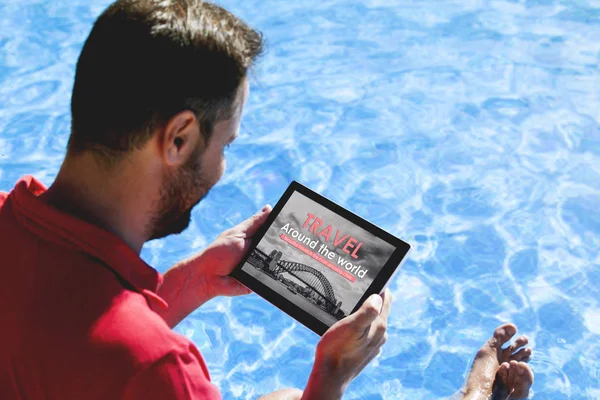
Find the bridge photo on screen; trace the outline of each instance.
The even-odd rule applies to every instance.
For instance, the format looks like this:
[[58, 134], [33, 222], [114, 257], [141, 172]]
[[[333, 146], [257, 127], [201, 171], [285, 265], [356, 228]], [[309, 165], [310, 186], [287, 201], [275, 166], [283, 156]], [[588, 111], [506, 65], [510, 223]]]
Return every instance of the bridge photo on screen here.
[[242, 270], [256, 278], [324, 323], [330, 325], [349, 315], [394, 251], [395, 247], [298, 192], [294, 192], [256, 247], [249, 256]]

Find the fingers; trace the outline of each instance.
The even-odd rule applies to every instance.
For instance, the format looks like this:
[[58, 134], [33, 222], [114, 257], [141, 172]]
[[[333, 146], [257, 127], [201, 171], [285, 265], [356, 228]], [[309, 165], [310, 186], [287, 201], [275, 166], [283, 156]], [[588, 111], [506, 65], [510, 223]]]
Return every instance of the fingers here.
[[386, 289], [382, 295], [373, 294], [365, 301], [358, 311], [347, 318], [347, 322], [357, 330], [365, 340], [366, 347], [374, 349], [379, 349], [387, 340], [387, 322], [391, 304], [392, 298], [391, 292]]
[[380, 317], [386, 320], [388, 318], [391, 306], [392, 298], [392, 293], [386, 288], [382, 296], [383, 300], [383, 305]]
[[387, 339], [387, 323], [389, 312], [391, 307], [392, 297], [391, 293], [387, 288], [382, 295], [383, 303], [380, 314], [377, 317], [371, 324], [369, 333], [371, 346], [379, 348], [384, 344]]
[[[359, 374], [372, 360], [380, 355], [382, 351], [381, 347], [385, 341], [385, 340], [378, 345], [374, 347], [371, 347], [369, 353], [364, 357], [359, 365], [359, 367], [357, 368], [355, 376]], [[387, 338], [387, 335], [384, 336]]]
[[388, 338], [387, 329], [383, 332], [383, 333], [380, 338], [377, 346], [379, 349], [378, 355], [381, 351], [381, 347], [386, 343]]
[[347, 317], [347, 322], [353, 326], [359, 331], [363, 331], [369, 328], [371, 324], [375, 321], [382, 311], [383, 303], [382, 297], [377, 294], [371, 295], [355, 313]]
[[247, 238], [252, 237], [260, 227], [266, 220], [272, 209], [272, 207], [267, 204], [262, 210], [252, 216], [236, 226], [233, 229], [236, 233], [241, 234]]
[[390, 310], [390, 304], [392, 300], [390, 292], [386, 290], [382, 295], [376, 294], [369, 296], [356, 312], [338, 322], [330, 328], [321, 339], [317, 349], [317, 360], [325, 360], [329, 359], [328, 364], [333, 364], [337, 373], [341, 373], [348, 382], [352, 379], [379, 354], [383, 345], [387, 340], [387, 321]]

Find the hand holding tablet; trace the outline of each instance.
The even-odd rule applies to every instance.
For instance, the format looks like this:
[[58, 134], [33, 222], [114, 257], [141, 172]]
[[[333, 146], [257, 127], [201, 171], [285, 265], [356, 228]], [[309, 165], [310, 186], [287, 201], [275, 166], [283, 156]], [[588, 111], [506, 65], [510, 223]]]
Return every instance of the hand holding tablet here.
[[321, 336], [335, 323], [358, 310], [360, 306], [371, 294], [381, 293], [406, 256], [410, 248], [408, 244], [311, 190], [294, 181], [290, 185], [261, 228], [253, 237], [249, 252], [231, 276]]
[[315, 361], [308, 383], [304, 391], [302, 399], [318, 400], [323, 399], [330, 400], [341, 399], [344, 391], [350, 383], [379, 353], [387, 338], [386, 330], [391, 301], [391, 293], [385, 290], [383, 296], [371, 295], [355, 313], [333, 325], [323, 336], [317, 345]]

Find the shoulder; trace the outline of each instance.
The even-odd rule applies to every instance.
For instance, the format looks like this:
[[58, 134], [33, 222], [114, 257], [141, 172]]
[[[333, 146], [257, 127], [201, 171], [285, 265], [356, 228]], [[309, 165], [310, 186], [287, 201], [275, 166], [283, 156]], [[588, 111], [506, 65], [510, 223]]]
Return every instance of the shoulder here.
[[0, 190], [0, 209], [2, 209], [7, 199], [9, 194], [5, 192], [1, 192]]

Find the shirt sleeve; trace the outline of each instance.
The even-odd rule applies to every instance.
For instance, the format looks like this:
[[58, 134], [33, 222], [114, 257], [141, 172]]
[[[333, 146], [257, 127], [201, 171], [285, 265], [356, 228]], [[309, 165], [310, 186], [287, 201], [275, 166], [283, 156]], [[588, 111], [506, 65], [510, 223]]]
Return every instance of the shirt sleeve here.
[[195, 356], [190, 353], [180, 353], [173, 352], [169, 353], [135, 375], [129, 383], [124, 396], [123, 400], [149, 400], [153, 399], [184, 400], [221, 400], [221, 396], [217, 387], [211, 383], [206, 371]]

